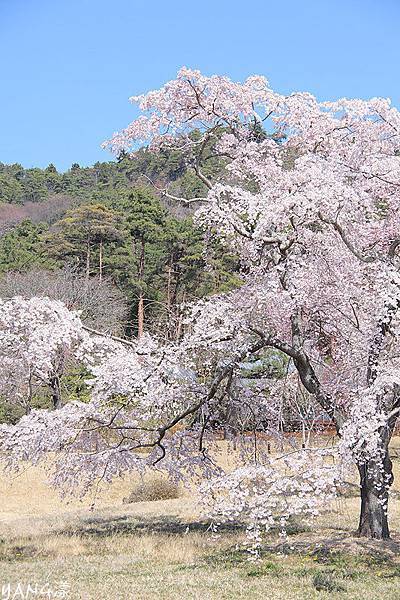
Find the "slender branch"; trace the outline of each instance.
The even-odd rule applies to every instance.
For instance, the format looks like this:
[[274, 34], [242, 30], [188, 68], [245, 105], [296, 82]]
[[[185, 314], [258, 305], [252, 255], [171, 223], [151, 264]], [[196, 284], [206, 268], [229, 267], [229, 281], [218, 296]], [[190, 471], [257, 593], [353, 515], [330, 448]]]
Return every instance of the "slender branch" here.
[[143, 173], [141, 176], [148, 180], [151, 185], [163, 196], [180, 203], [187, 204], [198, 202], [207, 202], [207, 197], [196, 197], [189, 199], [183, 197], [179, 197], [172, 194], [168, 192], [168, 188], [160, 188], [154, 183], [150, 177]]

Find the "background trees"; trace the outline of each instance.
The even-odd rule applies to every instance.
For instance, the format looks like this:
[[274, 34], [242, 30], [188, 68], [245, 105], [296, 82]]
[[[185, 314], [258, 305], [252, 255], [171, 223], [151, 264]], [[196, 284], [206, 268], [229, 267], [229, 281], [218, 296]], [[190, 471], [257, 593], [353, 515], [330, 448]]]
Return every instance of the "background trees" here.
[[[121, 153], [117, 162], [96, 163], [93, 167], [83, 168], [76, 164], [67, 173], [58, 173], [53, 164], [44, 169], [25, 169], [20, 165], [0, 165], [0, 174], [8, 183], [1, 188], [0, 217], [0, 292], [2, 299], [20, 295], [27, 299], [37, 296], [63, 301], [69, 309], [80, 310], [84, 325], [103, 332], [136, 337], [139, 327], [173, 341], [182, 335], [184, 317], [181, 304], [216, 291], [228, 289], [239, 283], [237, 258], [223, 253], [219, 244], [204, 236], [204, 232], [194, 224], [191, 216], [193, 210], [165, 197], [158, 189], [170, 184], [176, 192], [183, 187], [180, 182], [187, 172], [186, 160], [182, 151], [167, 150], [158, 156], [140, 149], [134, 161]], [[84, 373], [68, 363], [61, 380], [63, 400], [85, 397]], [[4, 394], [0, 400], [3, 420], [15, 420], [21, 413]], [[51, 399], [43, 386], [35, 386], [32, 405], [47, 406]]]
[[127, 233], [127, 240], [126, 249], [131, 260], [129, 271], [124, 264], [121, 274], [125, 271], [131, 285], [136, 291], [137, 303], [137, 329], [138, 337], [142, 337], [144, 330], [146, 289], [149, 283], [156, 278], [161, 266], [160, 263], [163, 250], [162, 245], [164, 232], [166, 224], [166, 211], [157, 198], [148, 190], [139, 188], [127, 196], [119, 200], [118, 205], [119, 210], [125, 215], [125, 225]]
[[119, 243], [122, 239], [122, 235], [119, 229], [120, 220], [117, 214], [101, 204], [80, 205], [81, 206], [66, 213], [65, 217], [56, 224], [52, 232], [45, 238], [46, 253], [57, 260], [65, 262], [72, 258], [76, 266], [85, 272], [87, 280], [93, 274], [98, 275], [99, 279], [103, 279], [104, 263], [104, 255], [110, 243]]
[[[60, 175], [52, 164], [42, 171], [36, 169], [27, 177], [23, 168], [18, 165], [1, 166], [8, 177], [17, 183], [23, 179], [27, 182], [38, 177], [46, 186], [46, 191], [38, 201], [28, 200], [30, 194], [16, 197], [12, 202], [0, 204], [0, 220], [4, 235], [0, 241], [0, 261], [3, 271], [25, 271], [39, 266], [54, 270], [68, 265], [90, 277], [106, 277], [122, 290], [131, 306], [131, 314], [126, 330], [133, 335], [146, 326], [150, 331], [169, 331], [168, 336], [178, 336], [182, 330], [180, 303], [217, 291], [230, 289], [239, 283], [237, 258], [232, 253], [228, 253], [213, 236], [206, 236], [192, 221], [193, 209], [182, 205], [161, 193], [165, 185], [170, 186], [171, 192], [179, 193], [185, 188], [187, 194], [204, 192], [204, 185], [189, 174], [184, 153], [178, 150], [167, 150], [158, 156], [141, 149], [133, 161], [122, 153], [117, 163], [98, 163], [89, 169], [74, 165], [69, 172]], [[211, 170], [216, 171], [215, 160]]]
[[48, 263], [48, 258], [43, 254], [42, 247], [43, 234], [48, 230], [46, 224], [36, 224], [27, 219], [23, 221], [7, 232], [0, 238], [0, 272], [4, 273], [13, 270], [21, 272], [27, 271], [31, 268]]

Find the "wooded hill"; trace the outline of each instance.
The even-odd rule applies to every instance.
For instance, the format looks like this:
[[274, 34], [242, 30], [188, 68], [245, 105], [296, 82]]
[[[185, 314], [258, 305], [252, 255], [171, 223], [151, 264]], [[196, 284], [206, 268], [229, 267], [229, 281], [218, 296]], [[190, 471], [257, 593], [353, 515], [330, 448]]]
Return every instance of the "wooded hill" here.
[[[185, 165], [184, 157], [179, 151], [167, 152], [156, 155], [141, 149], [133, 159], [123, 156], [116, 162], [97, 163], [91, 167], [81, 167], [75, 163], [66, 173], [59, 173], [52, 164], [45, 169], [25, 169], [19, 164], [8, 165], [0, 164], [0, 270], [3, 288], [16, 286], [15, 278], [23, 288], [21, 274], [39, 270], [56, 275], [67, 269], [87, 281], [95, 278], [99, 286], [116, 286], [127, 303], [127, 314], [119, 323], [119, 330], [134, 336], [139, 329], [162, 330], [170, 337], [178, 334], [179, 322], [178, 307], [182, 302], [231, 288], [238, 283], [238, 260], [222, 249], [215, 240], [205, 239], [202, 231], [193, 224], [190, 207], [166, 199], [158, 190], [167, 188], [176, 196], [205, 195], [204, 187]], [[26, 278], [30, 282], [26, 294], [40, 275]]]
[[[69, 308], [81, 310], [85, 323], [94, 329], [130, 337], [149, 331], [170, 340], [181, 336], [183, 322], [182, 304], [209, 294], [228, 290], [240, 284], [238, 260], [214, 239], [206, 236], [192, 221], [192, 209], [181, 203], [169, 200], [159, 190], [168, 188], [172, 195], [182, 196], [205, 195], [205, 187], [186, 166], [182, 152], [170, 151], [155, 155], [140, 149], [133, 159], [123, 155], [116, 161], [97, 163], [90, 167], [81, 167], [75, 163], [66, 173], [59, 173], [55, 167], [25, 169], [19, 164], [7, 165], [0, 163], [0, 296], [47, 296], [64, 301]], [[68, 397], [80, 396], [85, 386], [81, 385], [85, 374], [72, 374]], [[0, 420], [14, 420], [16, 416], [0, 406]], [[38, 394], [38, 404], [47, 401]], [[216, 164], [207, 166], [210, 175]]]

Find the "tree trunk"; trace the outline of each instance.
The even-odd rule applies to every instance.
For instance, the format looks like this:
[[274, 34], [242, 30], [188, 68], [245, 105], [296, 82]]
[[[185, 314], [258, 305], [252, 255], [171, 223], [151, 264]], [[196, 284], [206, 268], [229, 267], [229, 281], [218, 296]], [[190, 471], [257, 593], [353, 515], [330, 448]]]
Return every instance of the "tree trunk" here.
[[49, 384], [51, 392], [53, 407], [54, 409], [58, 409], [62, 408], [63, 404], [61, 388], [61, 378], [63, 374], [64, 370], [65, 359], [65, 355], [61, 354], [59, 357], [58, 364], [54, 365], [53, 375], [50, 377]]
[[[177, 323], [175, 335], [175, 339], [178, 340], [181, 338], [183, 331], [183, 314], [181, 310], [179, 310], [178, 320]], [[184, 290], [182, 297], [182, 306], [183, 306], [186, 299], [186, 295]]]
[[100, 241], [99, 248], [99, 281], [102, 281], [103, 269], [103, 243], [104, 242]]
[[90, 245], [89, 241], [87, 241], [86, 248], [86, 262], [85, 273], [86, 281], [88, 281], [90, 276]]
[[383, 540], [390, 538], [390, 533], [388, 523], [388, 490], [393, 481], [392, 467], [392, 463], [389, 457], [387, 448], [383, 462], [383, 469], [379, 461], [369, 461], [359, 466], [361, 499], [361, 506], [358, 533], [359, 537], [364, 537]]
[[172, 271], [172, 267], [170, 263], [167, 268], [167, 295], [166, 293], [168, 315], [170, 314], [171, 306], [171, 287]]
[[[142, 337], [144, 330], [144, 297], [142, 287], [140, 290], [138, 301], [138, 338]], [[145, 242], [142, 238], [141, 245], [139, 262], [138, 271], [138, 278], [140, 286], [142, 286], [143, 277], [144, 273], [145, 261]]]
[[63, 405], [61, 391], [59, 376], [55, 374], [55, 376], [51, 378], [50, 383], [52, 398], [53, 407], [54, 409], [58, 409], [62, 407]]
[[138, 338], [141, 338], [143, 334], [144, 330], [144, 300], [142, 292], [140, 292], [138, 303]]

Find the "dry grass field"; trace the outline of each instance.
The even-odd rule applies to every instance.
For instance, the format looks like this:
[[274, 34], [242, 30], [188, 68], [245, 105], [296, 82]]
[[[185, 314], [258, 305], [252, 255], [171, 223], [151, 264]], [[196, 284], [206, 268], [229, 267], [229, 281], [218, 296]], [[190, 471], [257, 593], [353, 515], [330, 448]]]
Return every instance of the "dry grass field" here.
[[[44, 472], [37, 468], [30, 468], [12, 480], [4, 475], [0, 477], [1, 510], [0, 519], [0, 580], [1, 598], [60, 598], [97, 600], [260, 599], [319, 599], [328, 598], [400, 600], [400, 508], [400, 461], [395, 459], [396, 480], [390, 513], [394, 539], [385, 543], [358, 540], [353, 534], [357, 523], [358, 497], [341, 497], [314, 523], [308, 527], [292, 524], [287, 541], [282, 542], [277, 532], [270, 533], [259, 562], [251, 562], [241, 545], [244, 535], [241, 528], [222, 528], [218, 537], [213, 537], [200, 517], [194, 494], [181, 490], [177, 497], [161, 500], [145, 500], [147, 489], [151, 498], [164, 487], [150, 478], [140, 488], [137, 502], [128, 504], [123, 502], [138, 482], [130, 478], [117, 481], [98, 498], [95, 508], [91, 509], [92, 498], [65, 503], [46, 485]], [[169, 490], [166, 496], [174, 496], [174, 490]]]

